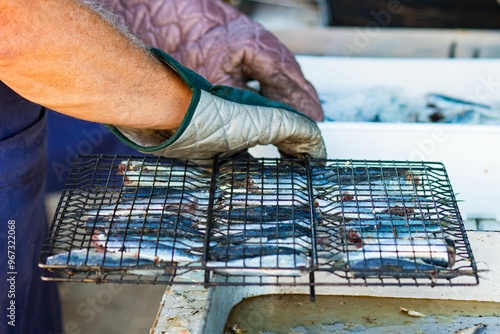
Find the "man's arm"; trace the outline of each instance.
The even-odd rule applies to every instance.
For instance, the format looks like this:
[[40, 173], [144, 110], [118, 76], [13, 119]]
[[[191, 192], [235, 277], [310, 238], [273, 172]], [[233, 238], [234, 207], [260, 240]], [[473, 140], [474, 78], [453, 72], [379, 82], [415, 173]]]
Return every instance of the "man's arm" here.
[[173, 70], [163, 64], [143, 48], [141, 44], [128, 37], [87, 5], [77, 0], [49, 0], [43, 1], [21, 0], [0, 0], [0, 79], [25, 98], [65, 114], [90, 121], [112, 124], [125, 127], [174, 130], [179, 126], [190, 103], [192, 92]]

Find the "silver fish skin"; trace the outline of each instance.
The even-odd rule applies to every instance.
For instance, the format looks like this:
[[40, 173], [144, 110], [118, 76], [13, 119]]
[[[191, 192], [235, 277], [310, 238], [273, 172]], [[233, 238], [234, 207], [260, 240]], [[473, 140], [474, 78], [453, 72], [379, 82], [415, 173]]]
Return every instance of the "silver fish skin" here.
[[179, 165], [173, 164], [169, 165], [157, 163], [152, 163], [140, 161], [122, 160], [118, 166], [119, 174], [124, 174], [130, 172], [139, 172], [153, 175], [171, 173], [179, 175], [184, 175], [184, 173], [190, 173], [199, 176], [211, 175], [211, 167], [206, 166], [186, 165]]
[[251, 237], [271, 239], [279, 239], [291, 237], [311, 236], [311, 231], [309, 227], [304, 227], [298, 224], [281, 224], [280, 223], [273, 225], [260, 225], [260, 228], [254, 229], [246, 229], [244, 225], [242, 230], [233, 229], [223, 230], [218, 230], [222, 233], [232, 231], [237, 233], [227, 233], [227, 237], [226, 239], [232, 243], [239, 241], [243, 241]]
[[340, 201], [334, 201], [319, 199], [315, 199], [315, 204], [323, 213], [330, 212], [336, 213], [340, 209], [349, 213], [356, 212], [369, 213], [389, 216], [393, 215], [398, 216], [412, 216], [418, 214], [421, 209], [426, 210], [435, 208], [436, 204], [435, 202], [426, 202], [428, 204], [411, 202], [395, 202], [367, 200], [361, 201], [348, 200]]
[[314, 199], [315, 208], [321, 212], [322, 216], [344, 217], [350, 219], [377, 219], [376, 214], [367, 210], [361, 210], [358, 208], [354, 208], [344, 207], [337, 203], [334, 203], [320, 199]]
[[130, 187], [168, 187], [180, 189], [187, 189], [208, 188], [210, 184], [211, 174], [210, 172], [199, 167], [182, 165], [165, 165], [150, 163], [135, 161], [122, 161], [119, 166], [119, 170], [118, 174], [124, 176], [124, 185]]
[[230, 223], [276, 223], [280, 221], [299, 220], [307, 220], [311, 218], [311, 213], [309, 209], [304, 207], [299, 208], [297, 207], [291, 207], [281, 206], [277, 207], [273, 206], [247, 206], [245, 207], [233, 207], [229, 210], [216, 210], [214, 213], [214, 217], [216, 221], [227, 224]]
[[122, 225], [124, 226], [128, 224], [132, 225], [143, 224], [151, 224], [156, 223], [169, 224], [178, 222], [187, 226], [197, 227], [198, 226], [203, 226], [206, 222], [206, 214], [198, 213], [193, 214], [186, 211], [180, 211], [182, 212], [166, 210], [161, 213], [156, 212], [145, 214], [139, 212], [138, 214], [134, 211], [129, 215], [122, 214], [113, 216], [111, 215], [100, 216], [102, 215], [93, 216], [89, 215], [82, 216], [81, 221], [84, 222], [85, 226], [91, 226], [95, 223], [96, 226], [107, 226], [111, 225], [116, 226]]
[[232, 194], [241, 193], [264, 194], [274, 194], [278, 192], [281, 194], [292, 194], [297, 191], [303, 191], [308, 189], [308, 184], [306, 176], [292, 175], [283, 175], [270, 173], [252, 172], [235, 172], [229, 175], [224, 175], [220, 176], [219, 188], [228, 193]]
[[289, 248], [295, 250], [299, 252], [307, 253], [311, 251], [312, 246], [311, 245], [311, 239], [307, 237], [291, 237], [287, 238], [274, 239], [260, 238], [251, 238], [246, 241], [246, 245], [257, 244], [264, 244], [268, 246]]
[[[175, 238], [168, 236], [160, 236], [147, 234], [139, 235], [131, 235], [129, 234], [125, 236], [123, 234], [117, 235], [99, 234], [99, 240], [104, 241], [108, 240], [120, 242], [131, 241], [138, 242], [142, 244], [142, 242], [146, 242], [156, 244], [160, 247], [166, 246], [169, 247], [174, 247], [179, 249], [190, 250], [202, 249], [204, 247], [204, 243], [201, 239], [197, 241], [197, 240], [180, 237]], [[218, 244], [214, 241], [208, 244], [212, 247]]]
[[[356, 231], [351, 231], [350, 234], [355, 233], [358, 237], [361, 242], [365, 244], [378, 244], [380, 239], [384, 240], [387, 239], [392, 240], [396, 239], [419, 240], [436, 239], [439, 233], [434, 234], [425, 232], [363, 232], [360, 233]], [[339, 233], [341, 237], [346, 236], [344, 232]]]
[[130, 215], [132, 216], [103, 217], [99, 216], [86, 220], [83, 225], [87, 231], [91, 231], [95, 229], [131, 230], [136, 229], [169, 229], [182, 230], [196, 234], [200, 234], [205, 229], [205, 225], [201, 224], [193, 219], [189, 215], [188, 217], [173, 215]]
[[334, 188], [335, 189], [355, 189], [354, 184], [384, 184], [386, 185], [400, 183], [398, 179], [405, 178], [409, 175], [418, 175], [415, 172], [405, 168], [381, 167], [382, 168], [374, 167], [362, 167], [356, 166], [352, 167], [348, 166], [341, 166], [331, 165], [333, 166], [313, 167], [311, 172], [312, 182], [314, 187], [323, 191]]
[[363, 261], [351, 262], [349, 264], [349, 268], [354, 271], [349, 274], [354, 278], [364, 278], [384, 276], [388, 276], [402, 278], [427, 278], [435, 271], [436, 266], [430, 264], [403, 259], [381, 258], [371, 258]]
[[345, 224], [345, 230], [343, 226], [338, 228], [340, 235], [346, 231], [355, 232], [360, 235], [365, 234], [369, 235], [371, 233], [375, 235], [378, 233], [393, 233], [396, 237], [401, 233], [425, 233], [428, 235], [436, 234], [439, 235], [443, 233], [443, 229], [442, 226], [433, 224], [425, 225], [427, 224], [404, 225], [364, 225], [360, 226], [355, 224]]
[[92, 249], [84, 249], [74, 250], [50, 256], [47, 259], [47, 265], [54, 266], [73, 266], [77, 267], [92, 266], [107, 266], [111, 267], [128, 266], [155, 265], [155, 262], [147, 259], [139, 258], [125, 254], [113, 253], [106, 253]]
[[201, 260], [201, 256], [188, 253], [182, 250], [164, 246], [162, 247], [154, 242], [142, 241], [143, 242], [135, 241], [124, 241], [102, 240], [101, 235], [94, 236], [93, 242], [96, 246], [102, 248], [107, 252], [112, 253], [116, 252], [126, 254], [130, 256], [156, 262], [154, 263], [163, 262], [193, 262]]
[[385, 206], [404, 205], [405, 207], [426, 206], [430, 206], [435, 205], [435, 200], [430, 199], [422, 196], [418, 196], [415, 194], [410, 195], [392, 194], [385, 191], [372, 191], [369, 193], [353, 191], [334, 191], [324, 196], [324, 199], [333, 202], [343, 203], [343, 202], [366, 203], [374, 203], [374, 206]]
[[287, 255], [272, 255], [234, 260], [226, 262], [222, 261], [211, 261], [207, 262], [207, 267], [214, 268], [216, 272], [229, 275], [261, 276], [301, 276], [307, 273], [307, 268], [310, 267], [310, 261], [307, 255], [301, 254], [289, 254]]
[[123, 185], [129, 187], [166, 187], [178, 189], [182, 189], [199, 190], [205, 188], [209, 189], [210, 183], [210, 179], [204, 180], [196, 178], [190, 179], [183, 179], [167, 177], [155, 176], [129, 176], [125, 175]]
[[462, 100], [438, 94], [429, 94], [427, 101], [427, 105], [434, 110], [433, 114], [429, 115], [430, 121], [435, 122], [447, 123], [452, 122], [459, 122], [472, 123], [479, 123], [481, 119], [485, 117], [487, 118], [500, 119], [500, 110], [493, 110], [490, 106]]
[[437, 239], [421, 240], [410, 240], [402, 239], [388, 240], [381, 239], [379, 244], [366, 244], [359, 250], [336, 254], [331, 258], [334, 262], [334, 266], [339, 265], [343, 266], [348, 263], [355, 263], [360, 261], [364, 261], [368, 259], [404, 259], [408, 261], [417, 261], [445, 268], [452, 267], [455, 262], [455, 251], [453, 242], [450, 240]]
[[279, 222], [273, 221], [274, 222], [251, 223], [231, 223], [229, 224], [219, 223], [215, 225], [215, 230], [223, 234], [227, 235], [231, 235], [239, 233], [245, 233], [245, 231], [252, 231], [264, 229], [277, 229], [281, 228], [284, 229], [288, 226], [293, 226], [294, 224], [298, 228], [309, 229], [311, 226], [311, 222], [308, 220], [288, 220]]
[[[210, 193], [202, 189], [185, 191], [173, 189], [159, 189], [152, 187], [141, 187], [137, 188], [127, 187], [120, 192], [120, 202], [138, 201], [140, 200], [145, 201], [149, 201], [150, 198], [159, 198], [160, 201], [165, 201], [165, 198], [177, 199], [177, 201], [199, 203], [206, 206], [210, 197]], [[220, 193], [217, 189], [214, 196], [218, 197]]]
[[260, 258], [268, 255], [272, 255], [276, 257], [279, 257], [283, 255], [300, 255], [301, 253], [286, 247], [281, 247], [274, 245], [260, 244], [254, 245], [250, 244], [236, 245], [222, 245], [222, 244], [215, 247], [211, 247], [209, 251], [209, 256], [211, 260], [218, 261], [230, 261], [245, 258], [253, 258], [257, 257]]
[[308, 196], [306, 193], [298, 192], [294, 195], [268, 194], [250, 194], [242, 195], [240, 194], [225, 198], [220, 198], [216, 204], [216, 208], [223, 210], [228, 210], [233, 207], [264, 206], [284, 206], [288, 207], [295, 206], [308, 206], [309, 204]]
[[173, 199], [162, 200], [158, 199], [140, 200], [109, 205], [102, 206], [96, 209], [87, 211], [82, 215], [81, 219], [84, 220], [97, 216], [124, 216], [154, 214], [160, 215], [165, 211], [186, 211], [190, 213], [197, 213], [197, 201], [182, 202], [178, 199], [172, 198]]

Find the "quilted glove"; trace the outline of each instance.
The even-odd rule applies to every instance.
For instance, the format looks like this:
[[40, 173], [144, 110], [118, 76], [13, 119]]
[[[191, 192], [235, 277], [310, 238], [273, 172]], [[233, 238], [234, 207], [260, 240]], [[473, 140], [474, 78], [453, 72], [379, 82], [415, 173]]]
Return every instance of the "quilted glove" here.
[[158, 49], [152, 49], [153, 53], [179, 74], [193, 92], [193, 96], [185, 116], [180, 126], [173, 134], [168, 131], [132, 129], [133, 128], [108, 126], [112, 132], [128, 145], [141, 152], [186, 160], [210, 158], [218, 153], [222, 156], [228, 156], [255, 145], [274, 144], [281, 151], [292, 156], [301, 157], [307, 154], [313, 158], [326, 159], [325, 146], [319, 130], [315, 122], [287, 105], [270, 101], [256, 93], [220, 85], [213, 85], [196, 73], [184, 67], [167, 54]]
[[304, 77], [292, 53], [271, 34], [262, 27], [240, 12], [219, 0], [99, 0], [108, 8], [123, 17], [128, 26], [143, 40], [150, 46], [161, 49], [185, 66], [198, 73], [214, 85], [225, 85], [248, 90], [247, 81], [256, 80], [260, 83], [260, 94], [273, 101], [277, 101], [290, 106], [317, 121], [323, 121], [323, 112], [315, 89]]

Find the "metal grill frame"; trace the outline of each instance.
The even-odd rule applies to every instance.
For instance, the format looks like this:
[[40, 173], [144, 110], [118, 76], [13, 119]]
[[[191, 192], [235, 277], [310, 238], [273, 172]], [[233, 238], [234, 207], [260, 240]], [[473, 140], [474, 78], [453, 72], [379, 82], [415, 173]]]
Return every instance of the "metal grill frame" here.
[[[77, 156], [63, 191], [40, 258], [40, 266], [43, 271], [42, 280], [64, 281], [157, 284], [178, 284], [211, 286], [224, 285], [286, 285], [309, 286], [312, 298], [315, 286], [350, 285], [413, 285], [426, 286], [447, 285], [451, 286], [478, 285], [477, 269], [454, 194], [443, 164], [434, 162], [351, 160], [277, 159], [247, 157], [215, 158], [201, 163], [208, 177], [189, 178], [185, 169], [182, 187], [181, 203], [187, 187], [205, 184], [208, 190], [208, 202], [201, 260], [197, 265], [186, 267], [171, 263], [162, 263], [161, 268], [156, 265], [126, 266], [119, 267], [98, 265], [77, 266], [47, 264], [48, 257], [69, 250], [90, 248], [93, 231], [89, 234], [82, 227], [82, 213], [97, 205], [101, 211], [104, 205], [114, 205], [127, 194], [137, 195], [143, 189], [139, 186], [125, 186], [124, 178], [120, 173], [120, 162], [126, 161], [165, 167], [182, 166], [180, 162], [162, 157], [103, 155]], [[227, 163], [247, 167], [234, 169], [243, 173], [253, 166], [262, 166], [263, 175], [266, 166], [288, 169], [302, 171], [306, 178], [305, 192], [310, 222], [310, 265], [301, 269], [305, 275], [297, 277], [283, 275], [253, 276], [232, 274], [228, 275], [214, 274], [215, 269], [206, 265], [210, 262], [211, 239], [217, 228], [214, 222], [218, 213], [214, 205], [221, 180], [220, 166]], [[346, 231], [350, 223], [344, 217], [348, 208], [343, 193], [343, 182], [356, 179], [358, 170], [361, 176], [365, 169], [365, 183], [348, 183], [344, 186], [353, 186], [357, 206], [359, 193], [367, 192], [373, 200], [375, 181], [387, 193], [387, 185], [395, 181], [389, 175], [395, 175], [404, 204], [404, 188], [415, 186], [417, 203], [422, 193], [422, 198], [431, 199], [434, 206], [432, 216], [437, 220], [441, 235], [454, 239], [457, 260], [453, 268], [441, 268], [432, 270], [404, 269], [393, 270], [359, 269], [354, 270], [348, 266], [331, 268], [328, 260], [323, 259], [317, 244], [322, 231], [328, 231], [326, 236], [337, 235], [342, 228]], [[315, 201], [318, 191], [314, 185], [313, 172], [322, 163], [337, 176], [336, 184], [342, 219], [325, 229], [323, 218], [319, 217]], [[229, 197], [234, 198], [235, 172], [229, 176]], [[161, 189], [167, 195], [172, 188], [153, 184], [150, 195]], [[380, 169], [381, 179], [371, 180], [370, 171]], [[152, 176], [153, 183], [163, 182], [156, 169]], [[342, 241], [346, 248], [350, 243], [349, 238], [345, 235], [335, 239]], [[391, 226], [398, 226], [393, 220], [388, 194], [387, 197]], [[409, 221], [407, 210], [404, 206], [402, 221]], [[140, 169], [138, 177], [141, 182], [144, 171]], [[292, 198], [296, 195], [292, 178]], [[136, 270], [154, 270], [154, 274], [142, 274], [149, 272]], [[231, 269], [251, 269], [244, 266]], [[404, 175], [407, 182], [399, 180]], [[372, 203], [373, 210], [380, 209]], [[173, 182], [170, 175], [167, 184]], [[281, 186], [278, 179], [275, 186]], [[383, 173], [390, 174], [385, 178]]]

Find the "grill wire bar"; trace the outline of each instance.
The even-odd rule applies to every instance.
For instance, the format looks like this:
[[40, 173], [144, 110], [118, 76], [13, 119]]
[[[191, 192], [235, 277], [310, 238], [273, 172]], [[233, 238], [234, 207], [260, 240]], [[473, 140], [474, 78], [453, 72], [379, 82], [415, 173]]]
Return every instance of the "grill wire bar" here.
[[40, 261], [43, 280], [153, 284], [226, 285], [285, 285], [308, 286], [312, 300], [315, 296], [315, 287], [341, 285], [439, 285], [458, 286], [478, 284], [477, 269], [448, 176], [442, 163], [429, 162], [348, 160], [280, 159], [255, 158], [248, 156], [209, 159], [205, 161], [187, 162], [155, 157], [90, 155], [78, 157], [72, 168], [43, 248]]
[[[204, 249], [202, 263], [203, 267], [207, 267], [208, 256], [210, 239], [210, 235], [212, 230], [213, 220], [213, 209], [214, 199], [216, 191], [216, 173], [218, 169], [218, 160], [217, 162], [218, 155], [216, 155], [213, 160], [211, 177], [210, 186], [210, 190], [208, 207], [207, 218], [207, 227], [205, 236], [204, 241]], [[207, 269], [205, 272], [204, 282], [206, 286], [209, 282], [210, 276], [210, 271]]]
[[[307, 180], [307, 185], [309, 197], [309, 207], [310, 213], [312, 220], [311, 222], [312, 236], [316, 236], [316, 213], [315, 215], [313, 196], [314, 193], [312, 185], [313, 181], [311, 175], [311, 166], [310, 157], [306, 154], [305, 161]], [[315, 280], [314, 271], [309, 272], [310, 288], [310, 299], [313, 303], [315, 300], [315, 285], [314, 287]], [[317, 268], [317, 255], [316, 238], [314, 237], [310, 240], [312, 240], [311, 250], [311, 254], [313, 261], [313, 268]]]

